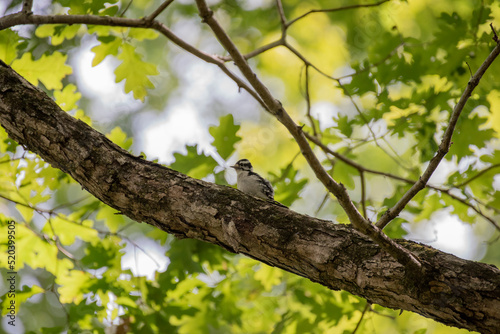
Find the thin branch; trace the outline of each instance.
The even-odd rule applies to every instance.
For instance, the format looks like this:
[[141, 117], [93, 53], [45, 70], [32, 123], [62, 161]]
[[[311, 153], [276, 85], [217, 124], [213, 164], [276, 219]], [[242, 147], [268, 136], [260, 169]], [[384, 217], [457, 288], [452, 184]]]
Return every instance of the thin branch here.
[[338, 79], [329, 75], [320, 69], [309, 61], [297, 50], [292, 46], [285, 40], [283, 45], [287, 48], [301, 60], [305, 63], [304, 64], [309, 66], [313, 68], [319, 73], [325, 77], [332, 80], [338, 81]]
[[280, 19], [281, 26], [282, 32], [282, 38], [286, 37], [287, 23], [286, 15], [285, 15], [283, 7], [282, 2], [281, 0], [276, 0], [276, 4], [278, 11]]
[[267, 107], [256, 92], [251, 89], [247, 84], [225, 66], [223, 61], [217, 57], [204, 52], [196, 48], [177, 36], [163, 24], [155, 20], [148, 22], [143, 19], [134, 19], [117, 17], [90, 15], [31, 15], [27, 16], [22, 13], [16, 13], [0, 18], [0, 31], [7, 28], [18, 25], [33, 24], [39, 25], [42, 24], [82, 24], [91, 25], [114, 26], [137, 28], [150, 28], [155, 30], [162, 34], [179, 47], [208, 63], [215, 64], [227, 75], [237, 83], [238, 87], [247, 91], [263, 108], [267, 109]]
[[[260, 47], [242, 56], [247, 60], [265, 52], [279, 46], [283, 46], [284, 44], [284, 40], [285, 39], [281, 38], [280, 39]], [[232, 57], [230, 56], [219, 56], [218, 58], [226, 62], [228, 61], [232, 61]]]
[[314, 120], [311, 114], [311, 109], [310, 90], [309, 69], [309, 65], [305, 65], [305, 82], [304, 93], [307, 106], [306, 109], [306, 117], [309, 119], [314, 136], [317, 136], [318, 134]]
[[464, 186], [483, 175], [493, 169], [500, 167], [500, 164], [494, 164], [482, 170], [472, 177], [456, 185], [453, 187], [460, 188]]
[[495, 41], [498, 45], [499, 41], [499, 38], [496, 32], [496, 31], [493, 26], [493, 23], [490, 23], [490, 26], [494, 36], [492, 37], [493, 41]]
[[143, 19], [147, 22], [151, 22], [167, 8], [174, 0], [166, 0], [168, 1], [164, 1], [153, 13]]
[[[404, 182], [408, 184], [415, 184], [416, 181], [385, 172], [382, 172], [365, 167], [354, 161], [332, 150], [327, 146], [321, 142], [318, 138], [311, 135], [307, 133], [304, 133], [307, 139], [317, 145], [322, 149], [325, 154], [329, 154], [358, 170], [359, 174], [367, 173], [384, 176], [392, 179]], [[482, 217], [494, 225], [500, 231], [500, 226], [490, 217], [480, 211], [480, 210], [470, 203], [455, 195], [451, 193], [451, 189], [448, 189], [427, 184], [426, 185], [427, 188], [435, 190], [445, 194], [454, 199], [471, 208], [475, 211]], [[473, 200], [477, 202], [483, 206], [489, 209], [495, 210], [495, 209], [485, 204], [480, 202], [476, 199]]]
[[365, 4], [351, 5], [342, 7], [326, 9], [315, 9], [311, 10], [292, 20], [287, 23], [287, 28], [299, 20], [302, 19], [307, 16], [314, 13], [329, 13], [359, 8], [362, 8], [378, 6], [386, 2], [391, 1], [389, 0], [384, 0], [376, 3], [370, 4]]
[[130, 0], [125, 8], [121, 13], [120, 15], [119, 13], [119, 17], [123, 17], [126, 12], [127, 12], [133, 1], [134, 0]]
[[318, 207], [315, 212], [315, 216], [318, 216], [319, 213], [323, 207], [326, 203], [330, 195], [330, 193], [331, 192], [327, 191], [322, 201]]
[[62, 246], [59, 242], [57, 235], [51, 223], [51, 220], [43, 215], [43, 213], [48, 214], [59, 218], [68, 222], [85, 228], [94, 230], [101, 234], [108, 235], [115, 235], [131, 243], [132, 245], [140, 250], [147, 256], [160, 268], [160, 266], [156, 259], [130, 238], [117, 232], [112, 232], [101, 230], [85, 225], [80, 222], [75, 221], [68, 218], [65, 215], [55, 212], [55, 209], [48, 210], [39, 208], [25, 203], [19, 202], [4, 196], [5, 195], [0, 194], [0, 198], [2, 198], [17, 205], [20, 205], [31, 209], [41, 215], [48, 220], [51, 229], [55, 237], [54, 241], [59, 251], [71, 259], [77, 261], [75, 257], [65, 249]]
[[362, 322], [367, 311], [371, 308], [371, 304], [368, 302], [367, 302], [362, 312], [359, 320], [355, 328], [351, 334], [355, 334], [359, 328]]
[[316, 176], [330, 192], [334, 194], [355, 228], [369, 237], [383, 248], [387, 252], [397, 259], [402, 265], [406, 266], [413, 271], [420, 271], [422, 266], [418, 259], [409, 251], [396, 243], [375, 226], [363, 217], [350, 199], [346, 189], [343, 185], [338, 183], [327, 173], [314, 153], [305, 136], [302, 128], [297, 125], [283, 107], [279, 101], [275, 99], [267, 88], [259, 79], [250, 67], [243, 56], [230, 38], [218, 22], [204, 0], [196, 0], [196, 1], [202, 21], [210, 27], [221, 44], [231, 56], [240, 71], [260, 97], [267, 107], [266, 110], [276, 117], [288, 130], [299, 146], [303, 155]]
[[371, 134], [376, 146], [378, 147], [389, 157], [397, 164], [402, 167], [407, 167], [403, 166], [403, 162], [397, 153], [394, 149], [384, 137], [382, 139], [393, 153], [395, 155], [393, 156], [382, 147], [378, 142], [377, 137], [375, 133], [371, 127], [368, 120], [362, 112], [353, 97], [347, 89], [341, 82], [339, 79], [336, 79], [340, 88], [342, 88], [343, 92], [348, 96], [352, 104], [356, 110], [358, 114], [365, 124]]
[[382, 216], [376, 224], [376, 226], [382, 229], [393, 219], [399, 215], [399, 214], [409, 202], [419, 191], [423, 189], [443, 158], [447, 153], [451, 145], [451, 139], [459, 117], [465, 105], [475, 88], [486, 71], [500, 53], [500, 44], [497, 37], [497, 44], [480, 67], [469, 81], [459, 101], [456, 105], [451, 116], [448, 126], [444, 134], [440, 145], [435, 155], [430, 161], [428, 166], [417, 182], [405, 193], [399, 201]]
[[361, 187], [361, 198], [362, 212], [365, 219], [367, 218], [366, 205], [366, 186], [365, 181], [364, 172], [358, 170], [360, 175]]
[[[459, 202], [469, 207], [474, 210], [477, 214], [481, 216], [492, 224], [496, 229], [500, 231], [500, 226], [495, 220], [490, 217], [486, 215], [477, 207], [469, 203], [465, 200], [451, 193], [451, 189], [441, 189], [434, 187], [429, 187], [440, 191], [446, 194], [450, 197]], [[474, 199], [474, 201], [475, 201], [479, 203], [480, 202]], [[482, 203], [480, 203], [484, 206], [487, 206]]]

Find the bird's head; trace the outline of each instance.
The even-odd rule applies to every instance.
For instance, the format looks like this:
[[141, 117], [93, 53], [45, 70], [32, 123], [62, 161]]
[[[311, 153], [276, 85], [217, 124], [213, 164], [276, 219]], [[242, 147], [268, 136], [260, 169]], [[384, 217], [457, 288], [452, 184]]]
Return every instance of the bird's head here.
[[241, 159], [235, 163], [235, 165], [229, 167], [236, 169], [234, 170], [238, 171], [252, 171], [253, 169], [252, 165], [248, 159]]

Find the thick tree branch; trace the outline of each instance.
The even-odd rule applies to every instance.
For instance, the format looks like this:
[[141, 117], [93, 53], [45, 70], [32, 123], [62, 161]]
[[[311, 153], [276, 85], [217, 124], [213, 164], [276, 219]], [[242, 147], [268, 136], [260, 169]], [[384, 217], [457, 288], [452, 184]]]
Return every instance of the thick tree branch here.
[[204, 0], [196, 0], [197, 5], [202, 19], [212, 30], [221, 44], [231, 56], [235, 64], [265, 104], [269, 112], [273, 115], [284, 125], [300, 147], [302, 154], [317, 177], [323, 184], [337, 199], [349, 218], [350, 222], [360, 231], [376, 242], [385, 250], [397, 259], [402, 264], [409, 267], [415, 271], [421, 270], [421, 264], [417, 258], [410, 252], [393, 241], [379, 229], [362, 216], [349, 197], [346, 189], [343, 185], [338, 183], [327, 173], [314, 153], [305, 136], [301, 128], [293, 120], [286, 111], [278, 100], [274, 98], [268, 89], [259, 79], [248, 64], [245, 58], [218, 22]]
[[460, 259], [427, 246], [401, 240], [396, 242], [418, 255], [426, 269], [419, 274], [409, 271], [372, 241], [349, 226], [341, 225], [303, 215], [246, 195], [238, 190], [190, 178], [180, 173], [132, 155], [111, 142], [103, 135], [61, 110], [45, 93], [33, 86], [0, 61], [0, 122], [11, 138], [42, 157], [45, 161], [69, 174], [95, 197], [136, 221], [150, 224], [179, 237], [195, 238], [221, 246], [230, 251], [244, 254], [265, 263], [305, 277], [334, 290], [341, 289], [366, 298], [370, 303], [376, 303], [387, 307], [412, 311], [449, 325], [487, 333], [496, 333], [500, 325], [500, 271], [493, 266]]

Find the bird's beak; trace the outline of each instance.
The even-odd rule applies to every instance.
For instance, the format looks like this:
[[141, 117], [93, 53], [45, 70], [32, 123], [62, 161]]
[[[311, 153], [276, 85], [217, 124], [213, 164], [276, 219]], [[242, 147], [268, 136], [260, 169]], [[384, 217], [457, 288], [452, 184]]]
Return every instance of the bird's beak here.
[[239, 168], [235, 165], [233, 165], [228, 167], [236, 169]]

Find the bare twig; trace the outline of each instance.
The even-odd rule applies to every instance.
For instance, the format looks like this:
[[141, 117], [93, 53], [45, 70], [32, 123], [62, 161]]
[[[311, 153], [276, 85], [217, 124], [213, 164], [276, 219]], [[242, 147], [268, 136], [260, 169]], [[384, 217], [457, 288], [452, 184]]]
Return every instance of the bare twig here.
[[362, 216], [349, 197], [346, 189], [343, 185], [336, 182], [325, 170], [311, 148], [301, 128], [294, 122], [278, 100], [275, 99], [264, 84], [257, 77], [233, 42], [215, 18], [204, 0], [196, 0], [200, 15], [203, 21], [210, 27], [221, 44], [231, 56], [238, 68], [265, 104], [267, 110], [279, 120], [288, 130], [299, 146], [303, 155], [316, 176], [330, 192], [334, 194], [348, 216], [350, 221], [358, 230], [366, 235], [381, 246], [386, 251], [397, 259], [403, 265], [407, 266], [411, 269], [416, 271], [421, 269], [421, 264], [417, 258], [410, 252], [392, 240]]
[[366, 187], [364, 173], [363, 171], [359, 171], [361, 184], [361, 198], [362, 212], [365, 219], [367, 219], [366, 202]]
[[407, 191], [399, 201], [382, 216], [376, 224], [376, 226], [383, 229], [386, 225], [400, 213], [408, 203], [419, 191], [423, 189], [443, 158], [447, 153], [451, 145], [451, 139], [459, 117], [465, 105], [475, 88], [486, 71], [500, 53], [500, 43], [498, 43], [480, 67], [469, 81], [466, 88], [457, 104], [456, 104], [450, 119], [449, 124], [444, 134], [440, 145], [435, 155], [430, 161], [428, 166], [417, 182]]
[[166, 0], [151, 14], [143, 19], [146, 20], [144, 21], [151, 22], [167, 8], [174, 0]]
[[287, 23], [287, 28], [299, 20], [302, 19], [307, 16], [314, 13], [329, 13], [359, 8], [367, 7], [371, 7], [378, 6], [386, 2], [391, 1], [389, 0], [384, 0], [376, 3], [370, 4], [365, 4], [351, 5], [342, 7], [326, 9], [314, 9], [307, 12], [292, 20]]
[[397, 164], [400, 166], [405, 167], [398, 154], [385, 138], [382, 139], [393, 153], [394, 156], [388, 153], [379, 143], [377, 137], [375, 133], [371, 127], [368, 120], [363, 113], [356, 102], [351, 94], [343, 84], [341, 83], [340, 79], [335, 79], [338, 83], [339, 87], [341, 87], [343, 91], [348, 97], [352, 104], [356, 110], [359, 116], [363, 121], [367, 127], [374, 141], [376, 146], [378, 147], [389, 157]]
[[134, 19], [117, 17], [90, 15], [25, 15], [21, 13], [16, 13], [0, 18], [0, 31], [7, 28], [18, 25], [33, 24], [83, 24], [92, 25], [115, 26], [135, 28], [150, 28], [155, 30], [162, 34], [179, 47], [208, 63], [215, 64], [227, 75], [237, 83], [238, 87], [242, 88], [248, 92], [263, 108], [267, 109], [267, 107], [256, 92], [235, 74], [227, 68], [222, 60], [215, 56], [213, 56], [198, 49], [181, 39], [163, 24], [155, 20], [148, 22], [142, 19]]
[[[244, 58], [247, 60], [265, 52], [274, 48], [280, 46], [284, 45], [284, 41], [283, 37], [280, 39], [265, 45], [254, 50], [244, 55]], [[228, 61], [232, 61], [232, 60], [231, 56], [219, 56], [218, 58], [226, 62]]]
[[309, 119], [311, 127], [313, 131], [313, 135], [316, 136], [318, 135], [318, 132], [316, 128], [316, 125], [313, 118], [311, 114], [311, 105], [310, 94], [309, 65], [305, 65], [305, 80], [304, 95], [306, 102], [307, 105], [306, 110], [306, 117]]
[[478, 172], [477, 174], [466, 180], [461, 183], [454, 185], [454, 187], [459, 188], [460, 188], [468, 184], [486, 173], [493, 169], [500, 167], [500, 164], [494, 164]]
[[119, 17], [123, 17], [124, 15], [127, 11], [131, 5], [133, 1], [134, 0], [130, 0], [125, 8], [121, 13], [120, 15], [119, 13]]
[[283, 6], [281, 0], [276, 0], [276, 4], [278, 11], [280, 19], [281, 26], [282, 32], [282, 37], [286, 37], [287, 21], [286, 16], [284, 12]]
[[359, 320], [357, 324], [356, 325], [355, 329], [353, 330], [352, 334], [355, 334], [360, 327], [361, 324], [367, 311], [370, 309], [371, 305], [369, 302], [367, 302], [362, 312]]
[[496, 32], [496, 31], [493, 26], [493, 23], [490, 23], [490, 26], [494, 36], [491, 38], [498, 44], [499, 42], [499, 38]]

